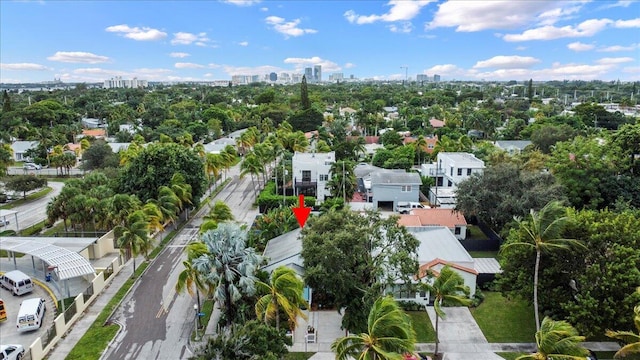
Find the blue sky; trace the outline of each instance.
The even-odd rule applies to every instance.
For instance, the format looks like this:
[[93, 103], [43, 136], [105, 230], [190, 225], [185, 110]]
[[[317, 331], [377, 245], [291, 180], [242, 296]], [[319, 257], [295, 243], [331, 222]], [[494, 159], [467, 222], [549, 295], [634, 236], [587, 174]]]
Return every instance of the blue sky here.
[[98, 82], [116, 76], [154, 81], [217, 80], [230, 79], [232, 75], [247, 75], [277, 72], [302, 73], [305, 66], [322, 65], [324, 81], [334, 72], [358, 78], [392, 79], [415, 78], [417, 74], [440, 74], [443, 80], [562, 80], [567, 79], [640, 81], [640, 1], [545, 1], [541, 0], [483, 1], [392, 0], [388, 1], [277, 1], [237, 0], [215, 1], [20, 1], [0, 0], [0, 82], [38, 82], [60, 78], [65, 82]]

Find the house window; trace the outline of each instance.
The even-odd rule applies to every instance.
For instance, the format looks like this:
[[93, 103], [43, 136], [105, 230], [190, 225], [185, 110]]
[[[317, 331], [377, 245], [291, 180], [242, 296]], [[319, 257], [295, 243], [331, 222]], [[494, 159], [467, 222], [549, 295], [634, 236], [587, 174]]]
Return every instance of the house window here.
[[320, 174], [319, 177], [320, 181], [328, 181], [328, 174]]
[[429, 149], [434, 149], [434, 145], [432, 144], [428, 144], [427, 147]]
[[462, 176], [463, 169], [462, 168], [458, 168], [457, 170], [457, 174], [458, 176]]
[[454, 168], [452, 167], [450, 167], [450, 176], [453, 176], [453, 172]]
[[454, 234], [456, 235], [460, 235], [461, 233], [461, 228], [457, 226], [456, 226], [454, 230]]
[[470, 176], [472, 172], [472, 169], [470, 168], [468, 169], [467, 170], [467, 176]]
[[412, 189], [411, 185], [404, 185], [401, 187], [401, 191], [404, 192], [411, 192], [412, 190]]
[[448, 180], [448, 187], [452, 187], [453, 185], [452, 181], [450, 180]]
[[309, 170], [303, 170], [302, 173], [302, 181], [305, 182], [310, 182], [311, 180], [311, 171]]

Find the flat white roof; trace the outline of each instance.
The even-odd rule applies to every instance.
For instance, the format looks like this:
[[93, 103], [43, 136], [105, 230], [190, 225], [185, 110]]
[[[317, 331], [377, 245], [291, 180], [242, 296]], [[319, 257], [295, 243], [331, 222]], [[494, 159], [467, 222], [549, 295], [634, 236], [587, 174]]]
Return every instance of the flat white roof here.
[[56, 267], [55, 272], [60, 280], [64, 280], [91, 274], [95, 274], [95, 270], [89, 261], [83, 257], [78, 253], [97, 240], [97, 238], [51, 238], [29, 237], [4, 237], [0, 239], [0, 250], [12, 251], [34, 256], [40, 258], [50, 266]]

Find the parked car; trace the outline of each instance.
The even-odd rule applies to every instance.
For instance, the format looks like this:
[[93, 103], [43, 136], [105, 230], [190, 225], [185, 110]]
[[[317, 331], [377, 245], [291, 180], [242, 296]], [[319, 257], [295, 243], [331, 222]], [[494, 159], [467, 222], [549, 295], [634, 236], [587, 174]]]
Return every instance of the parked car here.
[[43, 167], [41, 165], [33, 163], [24, 163], [23, 168], [23, 169], [28, 170], [39, 170]]
[[412, 209], [422, 209], [429, 208], [429, 207], [417, 202], [398, 202], [395, 210], [401, 214], [409, 214]]
[[0, 345], [0, 359], [7, 360], [19, 360], [23, 358], [25, 351], [24, 346], [17, 344], [8, 344], [6, 345]]
[[10, 224], [9, 220], [4, 219], [0, 219], [0, 227], [8, 226]]

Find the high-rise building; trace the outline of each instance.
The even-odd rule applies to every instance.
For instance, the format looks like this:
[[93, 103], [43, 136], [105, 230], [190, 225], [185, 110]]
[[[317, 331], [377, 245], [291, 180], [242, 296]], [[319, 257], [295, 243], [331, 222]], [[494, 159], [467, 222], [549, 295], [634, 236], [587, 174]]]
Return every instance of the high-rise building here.
[[416, 77], [416, 81], [419, 83], [428, 82], [429, 80], [428, 75], [424, 74], [417, 74]]
[[440, 75], [434, 74], [433, 79], [434, 82], [440, 82], [441, 78]]
[[313, 69], [314, 71], [313, 76], [314, 82], [316, 82], [317, 83], [322, 81], [322, 72], [321, 65], [315, 65]]
[[104, 81], [103, 87], [108, 89], [109, 88], [144, 88], [148, 86], [148, 80], [141, 80], [134, 78], [131, 80], [123, 80], [121, 76], [117, 76], [110, 79]]
[[309, 67], [308, 66], [305, 70], [304, 76], [306, 77], [307, 82], [312, 82], [313, 80], [313, 68]]
[[343, 73], [334, 73], [329, 76], [329, 81], [341, 81], [345, 78], [344, 77]]
[[278, 77], [276, 73], [275, 72], [271, 72], [269, 75], [269, 80], [273, 82], [277, 81]]

